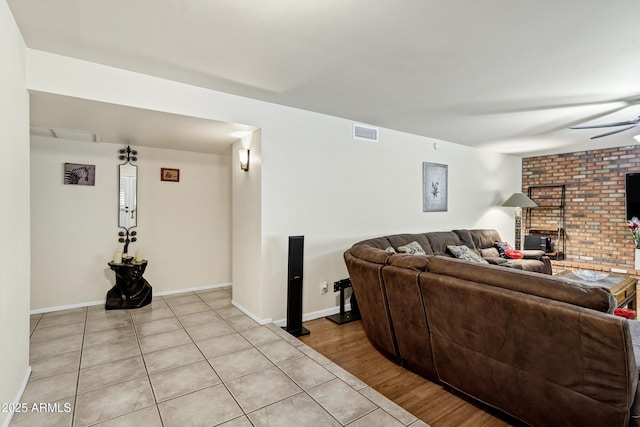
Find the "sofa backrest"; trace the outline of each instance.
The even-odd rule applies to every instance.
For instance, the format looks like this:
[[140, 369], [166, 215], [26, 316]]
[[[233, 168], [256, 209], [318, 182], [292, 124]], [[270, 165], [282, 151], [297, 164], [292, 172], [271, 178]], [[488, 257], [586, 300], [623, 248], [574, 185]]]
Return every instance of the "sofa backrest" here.
[[479, 282], [489, 285], [563, 302], [603, 312], [612, 312], [615, 307], [615, 299], [608, 289], [601, 287], [575, 283], [547, 275], [519, 270], [514, 270], [497, 266], [482, 264], [473, 264], [452, 258], [442, 257], [433, 257], [429, 262], [428, 271], [461, 279]]
[[376, 237], [378, 238], [373, 238], [361, 241], [355, 244], [354, 245], [354, 246], [359, 245], [369, 246], [383, 250], [392, 245], [386, 237]]
[[447, 246], [451, 245], [458, 246], [463, 245], [467, 246], [471, 249], [476, 250], [493, 247], [496, 242], [501, 241], [500, 235], [496, 230], [490, 229], [482, 229], [472, 230], [460, 229], [462, 230], [444, 231], [438, 231], [423, 233], [412, 233], [398, 234], [364, 240], [355, 244], [354, 247], [359, 245], [366, 246], [383, 250], [389, 247], [393, 247], [397, 251], [399, 247], [415, 241], [420, 244], [427, 255], [450, 255], [447, 250]]
[[388, 257], [392, 255], [392, 253], [386, 251], [382, 248], [375, 247], [365, 243], [358, 243], [353, 246], [349, 251], [353, 256], [359, 259], [373, 263], [378, 264], [385, 264]]
[[422, 255], [400, 254], [394, 254], [386, 259], [386, 265], [402, 268], [404, 268], [416, 271], [426, 271], [428, 267], [429, 262], [433, 257], [433, 255]]
[[[438, 379], [434, 368], [430, 340], [430, 335], [422, 298], [418, 282], [420, 275], [424, 273], [418, 269], [413, 269], [388, 265], [382, 269], [383, 281], [399, 353], [403, 366], [413, 371], [421, 374], [431, 379]], [[394, 255], [390, 260], [397, 257], [414, 258], [427, 258], [413, 255]]]
[[[441, 381], [533, 425], [559, 426], [564, 425], [628, 425], [630, 406], [636, 391], [638, 375], [628, 323], [625, 319], [497, 286], [488, 286], [483, 282], [491, 280], [488, 272], [497, 273], [499, 269], [475, 269], [476, 276], [465, 280], [445, 274], [443, 266], [451, 267], [457, 264], [434, 259], [430, 265], [443, 274], [421, 273], [419, 277], [430, 332], [434, 364]], [[544, 289], [551, 287], [540, 281], [536, 285]]]
[[502, 239], [497, 231], [493, 229], [477, 229], [475, 230], [468, 230], [474, 244], [477, 249], [482, 249], [494, 247], [495, 243], [502, 241]]
[[361, 314], [364, 328], [370, 340], [382, 353], [395, 360], [399, 360], [398, 350], [391, 317], [389, 311], [386, 293], [384, 286], [382, 274], [383, 264], [373, 263], [353, 256], [350, 251], [345, 251], [344, 258], [351, 280], [353, 291], [356, 296]]
[[447, 250], [447, 246], [451, 245], [456, 246], [463, 245], [459, 237], [455, 232], [451, 231], [443, 231], [439, 232], [430, 232], [425, 234], [428, 239], [434, 255], [441, 255], [450, 256]]
[[453, 232], [457, 234], [463, 245], [467, 246], [471, 249], [475, 250], [477, 249], [472, 237], [471, 232], [470, 230], [465, 229], [461, 229], [459, 230], [453, 230]]
[[399, 246], [403, 246], [414, 241], [418, 243], [422, 247], [426, 254], [431, 255], [434, 253], [428, 240], [425, 234], [398, 234], [394, 235], [384, 236], [390, 243], [392, 247], [397, 250]]

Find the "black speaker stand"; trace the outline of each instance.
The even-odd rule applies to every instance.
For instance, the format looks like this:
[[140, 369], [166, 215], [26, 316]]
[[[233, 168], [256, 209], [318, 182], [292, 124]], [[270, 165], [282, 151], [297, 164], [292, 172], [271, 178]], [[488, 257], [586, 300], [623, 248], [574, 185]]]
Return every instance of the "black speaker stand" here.
[[334, 282], [334, 292], [340, 291], [340, 312], [337, 314], [325, 317], [328, 319], [339, 325], [340, 325], [361, 319], [354, 293], [351, 296], [351, 300], [352, 310], [345, 312], [345, 289], [352, 286], [349, 278]]
[[282, 327], [285, 331], [291, 334], [292, 336], [297, 337], [308, 335], [311, 334], [309, 330], [303, 327], [301, 327], [298, 329], [292, 330], [288, 330], [287, 327]]

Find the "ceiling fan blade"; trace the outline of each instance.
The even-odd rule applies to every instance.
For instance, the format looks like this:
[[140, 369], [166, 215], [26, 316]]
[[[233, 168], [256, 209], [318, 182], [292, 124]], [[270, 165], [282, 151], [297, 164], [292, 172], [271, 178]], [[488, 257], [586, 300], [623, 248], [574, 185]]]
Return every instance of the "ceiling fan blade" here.
[[639, 119], [634, 119], [636, 120], [632, 120], [621, 122], [610, 123], [606, 124], [594, 125], [574, 126], [568, 128], [570, 129], [589, 129], [596, 128], [615, 127], [620, 126], [631, 125], [635, 126], [639, 121]]
[[506, 114], [536, 111], [553, 110], [609, 104], [622, 104], [621, 108], [623, 108], [640, 103], [640, 94], [633, 94], [629, 96], [621, 97], [612, 97], [604, 98], [600, 95], [589, 94], [589, 95], [553, 97], [542, 98], [508, 99], [500, 101], [458, 104], [450, 107], [456, 112], [460, 113], [477, 115], [478, 114], [488, 115], [493, 114]]
[[[580, 123], [588, 122], [600, 119], [600, 118], [617, 112], [625, 109], [630, 107], [628, 105], [624, 105], [615, 108], [606, 110], [589, 116], [588, 117], [584, 117], [578, 120], [575, 120], [571, 123], [566, 124], [566, 121], [564, 125], [559, 125], [551, 129], [550, 131], [557, 131], [569, 128], [570, 130], [572, 126], [576, 126]], [[572, 125], [568, 127], [567, 125]]]
[[597, 135], [590, 138], [590, 139], [594, 139], [619, 133], [620, 133], [633, 128], [637, 126], [638, 125], [634, 124], [633, 125], [620, 129], [602, 134]]

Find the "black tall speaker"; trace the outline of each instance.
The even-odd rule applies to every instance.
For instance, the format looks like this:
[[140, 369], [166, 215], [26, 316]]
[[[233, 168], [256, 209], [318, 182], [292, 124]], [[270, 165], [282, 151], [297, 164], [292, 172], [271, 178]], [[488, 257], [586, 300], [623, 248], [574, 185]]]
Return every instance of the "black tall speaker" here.
[[288, 269], [287, 309], [287, 325], [284, 329], [294, 336], [298, 337], [303, 335], [307, 335], [311, 332], [302, 326], [302, 296], [304, 247], [304, 236], [289, 236]]

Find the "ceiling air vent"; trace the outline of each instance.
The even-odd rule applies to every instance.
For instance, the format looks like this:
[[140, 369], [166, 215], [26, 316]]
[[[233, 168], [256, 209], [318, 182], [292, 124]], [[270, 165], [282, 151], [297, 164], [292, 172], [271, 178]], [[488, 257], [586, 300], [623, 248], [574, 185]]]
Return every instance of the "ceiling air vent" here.
[[371, 127], [358, 124], [353, 124], [353, 138], [355, 139], [364, 140], [372, 142], [378, 142], [378, 128]]

